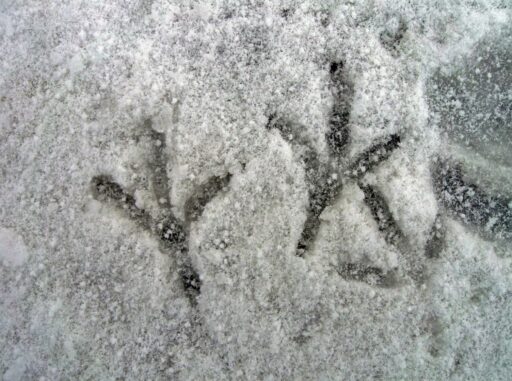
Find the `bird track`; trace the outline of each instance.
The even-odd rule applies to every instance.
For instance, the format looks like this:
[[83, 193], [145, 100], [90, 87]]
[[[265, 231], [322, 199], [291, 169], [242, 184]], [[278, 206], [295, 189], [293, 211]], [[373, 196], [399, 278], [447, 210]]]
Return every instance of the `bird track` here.
[[[364, 194], [364, 200], [377, 224], [380, 233], [388, 244], [398, 249], [404, 236], [393, 216], [385, 198], [377, 188], [362, 181], [364, 176], [389, 158], [393, 152], [400, 147], [401, 140], [399, 134], [391, 134], [386, 138], [378, 141], [348, 164], [343, 172], [337, 171], [350, 143], [349, 121], [353, 94], [353, 86], [343, 69], [343, 62], [333, 62], [330, 66], [331, 89], [335, 102], [328, 121], [328, 127], [325, 137], [329, 153], [328, 164], [323, 163], [307, 138], [302, 135], [303, 127], [274, 114], [270, 115], [266, 126], [268, 130], [276, 129], [299, 156], [303, 166], [309, 194], [309, 204], [307, 208], [307, 217], [297, 244], [296, 256], [304, 257], [310, 250], [316, 239], [321, 223], [320, 216], [325, 208], [333, 204], [347, 181], [354, 181]], [[113, 180], [111, 176], [103, 174], [93, 177], [91, 181], [91, 191], [94, 198], [122, 210], [127, 216], [156, 237], [163, 251], [172, 252], [176, 257], [183, 288], [190, 300], [194, 305], [201, 288], [200, 276], [194, 268], [188, 252], [188, 240], [191, 223], [200, 218], [206, 205], [222, 190], [228, 187], [232, 175], [214, 176], [194, 190], [185, 204], [183, 220], [178, 218], [172, 213], [167, 165], [168, 161], [166, 152], [165, 135], [153, 130], [151, 120], [144, 122], [144, 131], [148, 133], [153, 146], [149, 156], [149, 180], [160, 209], [156, 216], [137, 206], [134, 196]], [[512, 211], [507, 200], [487, 194], [475, 185], [466, 183], [460, 165], [448, 161], [434, 167], [433, 185], [439, 203], [447, 213], [489, 235], [509, 238], [512, 234]], [[340, 262], [335, 269], [340, 276], [348, 280], [361, 281], [380, 287], [391, 287], [399, 284], [396, 271], [360, 263]], [[437, 258], [443, 247], [443, 237], [442, 219], [439, 215], [432, 227], [425, 251], [426, 258]]]

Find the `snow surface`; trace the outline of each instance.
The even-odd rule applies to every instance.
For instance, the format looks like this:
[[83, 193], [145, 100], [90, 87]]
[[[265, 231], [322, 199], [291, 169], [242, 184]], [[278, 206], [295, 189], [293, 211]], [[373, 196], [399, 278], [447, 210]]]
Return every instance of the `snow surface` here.
[[[512, 379], [512, 218], [489, 214], [479, 226], [442, 203], [436, 187], [435, 166], [458, 162], [466, 180], [500, 199], [512, 200], [512, 8], [508, 0], [229, 1], [66, 1], [14, 0], [0, 3], [0, 379], [9, 380], [186, 380], [193, 379], [402, 380], [503, 380]], [[94, 194], [90, 179], [106, 174], [134, 198], [134, 206], [156, 220], [167, 204], [185, 229], [188, 251], [181, 254], [128, 212]], [[327, 140], [331, 113], [341, 101], [349, 109], [347, 146], [334, 158]], [[152, 180], [155, 146], [165, 154], [169, 194], [159, 194]], [[308, 204], [316, 186], [336, 193], [313, 219]], [[183, 255], [199, 277], [200, 291], [187, 289], [181, 271]], [[373, 152], [367, 162], [357, 160], [392, 135], [401, 138], [390, 154]], [[297, 245], [309, 220], [318, 225], [309, 248], [298, 256]], [[187, 221], [191, 196], [207, 200], [197, 220]], [[227, 181], [217, 192], [204, 191], [211, 178]], [[289, 123], [286, 128], [269, 128], [272, 114]], [[336, 82], [333, 66], [342, 71], [341, 83]]]
[[22, 238], [18, 236], [11, 230], [2, 228], [0, 231], [0, 260], [3, 262], [4, 266], [19, 266], [23, 264], [27, 259], [28, 255], [27, 250], [23, 242]]

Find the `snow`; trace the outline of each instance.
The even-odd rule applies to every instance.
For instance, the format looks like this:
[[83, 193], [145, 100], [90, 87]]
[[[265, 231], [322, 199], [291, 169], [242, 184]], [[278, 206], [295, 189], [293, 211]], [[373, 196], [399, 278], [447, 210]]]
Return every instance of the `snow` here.
[[0, 228], [0, 259], [5, 265], [10, 266], [21, 266], [27, 260], [29, 255], [26, 247], [21, 237], [16, 234], [15, 232], [10, 229]]
[[[0, 374], [2, 380], [125, 379], [129, 380], [318, 379], [451, 379], [498, 380], [511, 378], [512, 243], [511, 30], [512, 8], [507, 0], [415, 1], [402, 0], [326, 1], [175, 2], [165, 0], [44, 2], [29, 0], [0, 4]], [[442, 198], [469, 201], [459, 208], [468, 214], [481, 207], [481, 223], [466, 223]], [[462, 180], [475, 188], [437, 177], [443, 165], [462, 171]], [[162, 231], [170, 214], [185, 243], [172, 242]], [[101, 193], [92, 180], [100, 175], [110, 179]], [[325, 138], [337, 126], [348, 139]], [[297, 250], [304, 234], [311, 235], [308, 248]], [[189, 219], [191, 205], [198, 208], [195, 219]], [[483, 193], [480, 206], [470, 202]]]

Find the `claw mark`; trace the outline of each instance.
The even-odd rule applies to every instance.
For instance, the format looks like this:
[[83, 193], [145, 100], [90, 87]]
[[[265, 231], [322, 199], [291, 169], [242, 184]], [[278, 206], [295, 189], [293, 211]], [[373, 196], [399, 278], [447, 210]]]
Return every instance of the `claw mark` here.
[[[270, 116], [266, 128], [278, 130], [283, 139], [292, 145], [294, 152], [299, 152], [299, 156], [304, 166], [309, 193], [309, 201], [306, 220], [298, 242], [296, 254], [302, 258], [315, 241], [320, 225], [320, 216], [325, 208], [334, 202], [341, 190], [342, 184], [339, 171], [333, 172], [331, 168], [339, 167], [339, 158], [344, 152], [349, 142], [349, 130], [348, 126], [353, 95], [353, 86], [343, 70], [343, 62], [332, 62], [330, 66], [331, 87], [335, 102], [329, 120], [329, 127], [325, 137], [330, 155], [330, 163], [322, 165], [315, 150], [311, 147], [306, 137], [300, 134], [304, 127], [279, 118], [274, 113]], [[402, 234], [392, 216], [383, 197], [376, 190], [369, 186], [362, 186], [365, 198], [381, 231], [386, 234], [386, 241], [396, 245]], [[375, 145], [358, 157], [354, 163], [349, 166], [349, 177], [359, 179], [369, 170], [388, 158], [395, 149], [399, 147], [400, 139], [399, 135], [391, 135], [388, 139]], [[396, 284], [396, 273], [361, 264], [343, 263], [336, 270], [340, 275], [348, 279], [359, 280], [384, 287], [388, 287]]]
[[304, 129], [302, 125], [294, 124], [272, 114], [267, 125], [267, 129], [275, 129], [279, 131], [282, 138], [291, 144], [303, 163], [306, 175], [306, 180], [310, 193], [309, 203], [306, 221], [298, 244], [297, 251], [297, 256], [303, 256], [310, 246], [317, 234], [320, 223], [319, 217], [324, 209], [331, 203], [339, 192], [341, 185], [337, 178], [330, 175], [326, 167], [321, 165], [320, 161], [316, 152], [310, 145], [306, 137], [302, 136], [301, 133]]
[[349, 175], [353, 177], [358, 178], [362, 176], [369, 171], [391, 156], [392, 152], [399, 147], [401, 139], [399, 135], [391, 134], [386, 141], [377, 144], [361, 154], [351, 166], [349, 166]]
[[207, 182], [203, 184], [195, 191], [193, 196], [189, 198], [185, 204], [185, 214], [186, 220], [190, 222], [195, 221], [201, 216], [205, 207], [220, 191], [226, 188], [230, 181], [232, 175], [228, 174], [222, 177], [216, 176], [210, 178]]
[[112, 202], [114, 206], [125, 211], [129, 217], [137, 221], [143, 228], [151, 228], [151, 218], [144, 210], [140, 209], [136, 206], [136, 202], [133, 196], [125, 191], [120, 185], [114, 182], [110, 176], [104, 175], [92, 177], [91, 188], [93, 195], [97, 200], [105, 202]]
[[165, 135], [156, 131], [152, 128], [152, 123], [149, 119], [144, 122], [144, 129], [149, 132], [152, 144], [153, 144], [153, 149], [151, 153], [149, 164], [153, 169], [151, 176], [151, 181], [154, 193], [158, 203], [162, 205], [168, 209], [170, 205], [169, 198], [169, 188], [167, 172], [167, 157], [165, 153]]
[[315, 184], [310, 195], [309, 205], [307, 213], [307, 218], [298, 244], [297, 255], [304, 256], [305, 252], [309, 249], [317, 234], [320, 226], [320, 216], [324, 209], [333, 202], [341, 189], [341, 183], [336, 179], [331, 178], [327, 179], [324, 177], [321, 184]]
[[431, 259], [435, 258], [439, 258], [441, 250], [443, 250], [444, 244], [445, 233], [441, 216], [438, 215], [435, 220], [430, 233], [426, 244], [425, 253], [427, 257]]
[[313, 188], [315, 184], [322, 183], [325, 179], [325, 169], [320, 162], [317, 153], [310, 143], [307, 136], [304, 136], [304, 126], [297, 124], [276, 116], [274, 113], [269, 118], [266, 128], [269, 130], [276, 129], [280, 134], [283, 139], [293, 146], [294, 152], [300, 159], [303, 162], [306, 174], [306, 180], [309, 186]]
[[145, 121], [144, 126], [148, 132], [152, 142], [152, 150], [148, 164], [152, 172], [150, 178], [153, 191], [159, 205], [159, 214], [156, 218], [143, 209], [137, 207], [135, 198], [108, 175], [101, 175], [93, 177], [91, 181], [91, 190], [93, 197], [99, 201], [109, 203], [126, 213], [128, 217], [136, 222], [145, 229], [153, 233], [158, 239], [163, 250], [172, 251], [176, 257], [179, 275], [181, 276], [183, 287], [192, 304], [196, 304], [196, 299], [200, 292], [201, 281], [197, 271], [193, 268], [191, 260], [188, 254], [188, 239], [190, 223], [196, 220], [200, 217], [205, 206], [219, 191], [227, 186], [231, 175], [220, 177], [213, 177], [193, 193], [186, 203], [185, 221], [181, 221], [173, 214], [169, 198], [169, 181], [167, 173], [167, 159], [165, 143], [165, 135], [154, 130], [150, 121]]
[[364, 200], [369, 207], [375, 220], [378, 224], [379, 230], [385, 234], [386, 243], [396, 246], [401, 238], [402, 234], [390, 211], [386, 201], [381, 193], [374, 187], [360, 183], [359, 184], [360, 189], [364, 192]]
[[[327, 206], [332, 204], [341, 190], [342, 186], [337, 173], [332, 174], [325, 168], [318, 168], [319, 161], [316, 157], [308, 162], [304, 161], [307, 178], [310, 188], [310, 197], [306, 221], [298, 244], [297, 255], [302, 257], [310, 248], [315, 239], [319, 229], [320, 223], [320, 215]], [[396, 244], [402, 234], [391, 214], [383, 197], [378, 194], [376, 190], [367, 186], [363, 186], [365, 194], [365, 200], [369, 205], [379, 225], [380, 230], [386, 233], [386, 240], [390, 243]], [[360, 157], [349, 167], [360, 169], [349, 171], [353, 176], [358, 178], [390, 156], [393, 150], [399, 146], [400, 138], [396, 135], [391, 135], [386, 142], [378, 144], [372, 147]], [[315, 176], [307, 175], [313, 172]], [[278, 128], [279, 132], [284, 130]]]
[[[297, 247], [297, 255], [302, 256], [308, 251], [317, 234], [320, 223], [319, 217], [325, 208], [334, 201], [342, 186], [337, 175], [333, 176], [328, 167], [321, 165], [316, 152], [310, 145], [306, 137], [300, 135], [300, 130], [304, 130], [303, 126], [297, 126], [274, 115], [271, 115], [267, 124], [267, 129], [277, 129], [283, 138], [294, 146], [294, 151], [300, 151], [306, 174], [306, 178], [310, 192], [310, 197], [306, 220]], [[331, 88], [335, 101], [329, 120], [329, 127], [325, 137], [331, 155], [338, 158], [344, 151], [349, 141], [349, 132], [348, 125], [354, 90], [343, 69], [343, 61], [330, 63]]]
[[487, 233], [499, 238], [508, 238], [512, 237], [512, 200], [508, 200], [500, 196], [488, 195], [476, 185], [464, 182], [464, 176], [460, 164], [446, 164], [438, 167], [434, 183], [436, 192], [441, 203], [455, 216], [467, 224], [473, 225], [480, 229], [483, 233]]
[[342, 61], [331, 63], [330, 67], [331, 85], [331, 90], [333, 94], [335, 102], [329, 120], [329, 129], [326, 135], [326, 140], [329, 148], [332, 154], [338, 156], [342, 154], [349, 141], [349, 130], [348, 125], [350, 117], [351, 108], [354, 92], [353, 85], [348, 79], [343, 69], [344, 65]]
[[117, 208], [128, 214], [128, 217], [136, 222], [145, 229], [155, 234], [159, 239], [162, 247], [166, 249], [172, 249], [176, 254], [179, 269], [178, 271], [182, 277], [183, 285], [192, 302], [195, 302], [195, 294], [191, 296], [189, 288], [190, 279], [197, 279], [196, 286], [194, 290], [199, 291], [200, 285], [199, 277], [192, 267], [187, 256], [188, 247], [186, 241], [186, 233], [182, 225], [174, 216], [170, 215], [162, 222], [157, 222], [150, 214], [136, 206], [134, 197], [123, 189], [120, 185], [113, 181], [109, 176], [102, 175], [93, 177], [91, 183], [93, 196], [99, 201], [111, 203]]
[[340, 263], [335, 270], [343, 278], [352, 280], [361, 281], [373, 285], [388, 288], [394, 287], [398, 284], [396, 272], [392, 271], [385, 271], [377, 267], [367, 266], [362, 264], [350, 263]]
[[[294, 147], [294, 151], [301, 150], [301, 156], [304, 166], [310, 194], [306, 220], [298, 242], [296, 254], [301, 257], [310, 249], [316, 238], [320, 225], [320, 216], [325, 208], [334, 202], [341, 190], [342, 184], [337, 173], [332, 174], [329, 169], [332, 163], [336, 163], [336, 158], [327, 166], [321, 166], [316, 153], [298, 134], [296, 130], [301, 128], [272, 115], [267, 125], [267, 129], [277, 129], [280, 133], [284, 140], [288, 141]], [[376, 189], [367, 185], [361, 187], [365, 195], [365, 200], [369, 206], [380, 230], [384, 233], [387, 242], [396, 245], [403, 235], [397, 225], [384, 199]], [[358, 168], [351, 171], [352, 176], [359, 178], [368, 170], [379, 164], [390, 156], [393, 150], [399, 147], [400, 139], [398, 135], [392, 135], [384, 142], [378, 143], [360, 156], [350, 168]], [[383, 287], [389, 287], [396, 284], [396, 274], [379, 269], [356, 264], [344, 264], [337, 269], [338, 273], [348, 279], [360, 280]], [[333, 155], [340, 152], [335, 146], [330, 148]], [[327, 132], [326, 139], [329, 139], [331, 132]]]

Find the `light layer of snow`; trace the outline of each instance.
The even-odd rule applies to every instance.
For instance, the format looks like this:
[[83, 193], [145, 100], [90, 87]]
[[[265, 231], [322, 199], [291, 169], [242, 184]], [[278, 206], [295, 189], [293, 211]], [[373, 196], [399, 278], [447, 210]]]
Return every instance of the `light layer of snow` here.
[[[299, 2], [295, 1], [193, 1], [187, 4], [165, 0], [44, 2], [28, 0], [2, 2], [0, 11], [0, 375], [5, 380], [125, 379], [129, 380], [248, 379], [260, 380], [473, 379], [501, 380], [511, 378], [512, 249], [509, 241], [483, 235], [477, 226], [462, 225], [436, 198], [431, 170], [442, 161], [457, 159], [470, 177], [494, 194], [509, 195], [510, 146], [511, 8], [507, 0], [415, 1], [404, 0]], [[133, 196], [135, 206], [156, 217], [163, 202], [153, 196], [151, 153], [156, 143], [148, 136], [149, 126], [166, 137], [159, 143], [167, 157], [171, 210], [179, 220], [185, 217], [187, 200], [210, 178], [231, 175], [228, 184], [211, 198], [198, 219], [187, 224], [188, 257], [202, 284], [199, 294], [192, 300], [179, 272], [179, 254], [160, 241], [159, 236], [112, 203], [95, 199], [90, 179], [106, 174]], [[342, 188], [320, 215], [319, 228], [311, 250], [301, 257], [296, 250], [307, 215], [311, 185], [298, 143], [267, 127], [273, 114], [299, 127], [319, 163], [338, 177]], [[325, 137], [335, 101], [329, 70], [335, 61], [354, 88], [347, 128], [350, 136], [341, 158], [332, 159]], [[380, 192], [402, 235], [398, 243], [388, 242], [361, 189], [367, 183]], [[346, 174], [348, 168], [370, 149], [395, 133], [402, 140], [386, 160], [357, 179]], [[336, 269], [340, 263], [349, 267], [363, 265], [377, 278], [389, 272], [397, 276], [392, 285], [369, 282]], [[442, 241], [432, 258], [425, 253], [437, 215], [442, 215]]]

